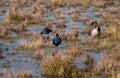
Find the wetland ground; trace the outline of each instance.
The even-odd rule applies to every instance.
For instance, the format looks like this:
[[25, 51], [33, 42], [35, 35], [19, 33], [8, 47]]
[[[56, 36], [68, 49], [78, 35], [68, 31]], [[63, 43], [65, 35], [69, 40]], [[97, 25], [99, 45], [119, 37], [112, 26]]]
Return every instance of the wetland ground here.
[[[0, 78], [120, 78], [120, 0], [0, 0]], [[97, 21], [99, 26], [101, 27], [101, 37], [100, 39], [89, 36], [89, 32], [94, 28], [90, 25], [92, 21]], [[56, 48], [52, 45], [52, 41], [56, 33], [60, 33], [59, 34], [63, 42]], [[49, 27], [53, 31], [49, 34], [40, 34], [45, 27]]]

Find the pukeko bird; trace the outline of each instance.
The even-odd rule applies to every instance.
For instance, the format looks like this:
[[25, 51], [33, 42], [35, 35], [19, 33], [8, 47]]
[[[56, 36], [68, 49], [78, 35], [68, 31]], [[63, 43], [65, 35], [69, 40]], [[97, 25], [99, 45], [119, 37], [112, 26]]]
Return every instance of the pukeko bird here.
[[48, 27], [45, 27], [41, 33], [42, 34], [48, 34], [53, 31]]
[[98, 36], [100, 39], [101, 30], [102, 29], [98, 26], [97, 21], [93, 21], [91, 24], [93, 27], [94, 25], [94, 28], [91, 32], [91, 34], [93, 37]]
[[61, 38], [60, 38], [58, 33], [57, 33], [55, 38], [53, 39], [53, 43], [51, 43], [57, 47], [60, 43], [61, 44], [62, 41]]

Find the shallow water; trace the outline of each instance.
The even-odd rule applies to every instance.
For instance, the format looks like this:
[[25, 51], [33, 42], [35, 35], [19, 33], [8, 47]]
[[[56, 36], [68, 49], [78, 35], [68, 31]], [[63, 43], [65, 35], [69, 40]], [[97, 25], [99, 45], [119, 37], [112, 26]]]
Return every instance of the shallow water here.
[[[2, 51], [2, 55], [6, 58], [1, 59], [0, 62], [0, 69], [4, 68], [8, 70], [12, 73], [14, 73], [18, 71], [23, 69], [26, 70], [31, 70], [34, 76], [37, 77], [41, 77], [41, 74], [40, 74], [43, 69], [40, 64], [39, 64], [37, 60], [36, 60], [31, 57], [32, 55], [32, 53], [28, 51], [24, 51], [18, 50], [17, 49], [19, 46], [20, 42], [25, 40], [29, 38], [30, 37], [22, 38], [16, 38], [15, 39], [16, 35], [17, 34], [13, 33], [12, 34], [14, 38], [12, 41], [8, 40], [1, 40], [3, 44], [2, 49], [3, 49]], [[66, 20], [69, 20], [64, 24], [68, 26], [65, 28], [65, 32], [62, 32], [63, 35], [67, 30], [68, 32], [72, 31], [72, 27], [74, 26], [78, 26], [79, 27], [78, 31], [81, 32], [86, 26], [86, 24], [82, 22], [77, 22], [72, 20], [71, 15], [70, 17], [69, 12], [73, 12], [71, 11], [75, 9], [73, 8], [69, 9], [65, 8], [61, 8], [60, 7], [60, 11], [62, 11], [66, 18]], [[40, 34], [40, 33], [44, 27], [45, 26], [39, 25], [30, 25], [32, 26], [28, 26], [27, 29], [29, 33], [35, 33]], [[54, 21], [59, 21], [62, 19], [57, 19], [54, 14], [58, 11], [59, 11], [59, 10], [54, 10], [54, 11], [50, 13], [46, 13], [45, 16]], [[62, 44], [58, 47], [58, 51], [62, 53], [63, 55], [65, 51], [66, 50], [64, 50], [67, 45], [67, 42], [63, 41], [62, 40]], [[90, 10], [86, 10], [81, 14], [87, 17], [89, 17], [93, 19], [96, 19], [95, 15], [93, 14], [95, 13], [87, 12]], [[49, 35], [47, 36], [51, 39], [50, 46], [52, 43], [52, 39], [53, 39], [55, 35], [52, 33]], [[5, 19], [5, 14], [1, 13], [3, 14], [0, 14], [0, 19], [1, 21]], [[78, 60], [76, 64], [78, 67], [83, 66], [81, 62], [81, 64], [78, 64], [82, 61]], [[53, 51], [56, 49], [52, 48], [50, 52], [53, 53]], [[44, 52], [48, 49], [44, 48], [43, 49]], [[16, 54], [14, 55], [11, 54], [14, 52], [16, 52]], [[100, 57], [102, 55], [100, 54], [96, 55]], [[91, 10], [93, 10], [93, 8], [88, 8]], [[3, 50], [6, 48], [8, 48], [8, 50]], [[79, 17], [80, 20], [83, 17]], [[82, 7], [78, 7], [77, 9], [81, 8]], [[97, 57], [95, 55], [94, 53], [94, 57]], [[58, 31], [59, 33], [62, 31]], [[80, 35], [80, 37], [84, 37], [82, 36]], [[93, 58], [95, 59], [97, 58]], [[62, 24], [62, 21], [61, 22]]]
[[[20, 38], [16, 38], [16, 34], [14, 33], [12, 33], [13, 38], [14, 36], [13, 40], [5, 40], [1, 39], [0, 41], [2, 45], [0, 45], [1, 48], [2, 46], [2, 52], [1, 52], [4, 57], [3, 59], [0, 59], [0, 69], [2, 69], [4, 68], [8, 70], [13, 73], [23, 69], [26, 70], [31, 70], [34, 76], [34, 77], [39, 78], [39, 77], [41, 78], [41, 72], [43, 71], [43, 67], [39, 64], [37, 60], [33, 59], [32, 56], [33, 56], [31, 52], [26, 50], [27, 51], [16, 49], [20, 47], [20, 44], [22, 40], [29, 40], [30, 38], [31, 37]], [[94, 12], [93, 9], [94, 11], [94, 7], [92, 6], [85, 10], [82, 10], [82, 7], [77, 7], [76, 9], [81, 11], [81, 16], [78, 16], [78, 21], [74, 21], [69, 14], [71, 12], [75, 9], [72, 7], [70, 9], [66, 8], [60, 8], [56, 10], [53, 10], [53, 12], [45, 13], [44, 16], [45, 17], [53, 21], [53, 22], [58, 21], [62, 23], [64, 22], [65, 26], [66, 25], [68, 26], [65, 28], [60, 28], [66, 30], [63, 32], [61, 32], [58, 27], [58, 31], [60, 35], [66, 33], [67, 31], [69, 32], [73, 30], [72, 27], [76, 26], [79, 28], [77, 28], [79, 32], [82, 32], [85, 27], [87, 27], [86, 20], [85, 22], [79, 21], [81, 19], [85, 16], [85, 17], [89, 18], [94, 21], [95, 20], [102, 20], [102, 17], [96, 17], [95, 14], [98, 11]], [[40, 33], [44, 27], [45, 26], [41, 25], [37, 24], [39, 25], [33, 25], [27, 26], [27, 29], [29, 33], [35, 33], [40, 34]], [[97, 54], [94, 52], [85, 52], [88, 54], [92, 56], [95, 63], [97, 61], [101, 58], [102, 55], [102, 52], [101, 52]], [[1, 21], [5, 20], [6, 16], [5, 17], [7, 10], [6, 8], [0, 8], [0, 21]], [[65, 47], [68, 45], [66, 41], [62, 41], [62, 44], [58, 47], [58, 51], [64, 54], [65, 50]], [[77, 58], [75, 62], [78, 68], [84, 68], [84, 64], [82, 63], [83, 59], [80, 57], [78, 58]], [[64, 14], [65, 18], [66, 21], [67, 19], [67, 22], [65, 22], [61, 19], [55, 17], [55, 13], [56, 15], [58, 11], [60, 11]], [[54, 33], [50, 33], [50, 34], [46, 36], [49, 37], [51, 41], [50, 44], [51, 46], [52, 44], [52, 39], [53, 39], [55, 35]], [[52, 47], [49, 54], [52, 54], [55, 49]], [[79, 34], [80, 38], [84, 40], [85, 39], [83, 35], [81, 34]], [[42, 51], [47, 51], [47, 48], [42, 48]], [[53, 27], [55, 27], [53, 23], [52, 26]], [[106, 26], [102, 26], [104, 30], [104, 28]], [[13, 54], [14, 51], [17, 54]], [[2, 11], [5, 10], [5, 13]], [[8, 50], [5, 49], [8, 48]]]

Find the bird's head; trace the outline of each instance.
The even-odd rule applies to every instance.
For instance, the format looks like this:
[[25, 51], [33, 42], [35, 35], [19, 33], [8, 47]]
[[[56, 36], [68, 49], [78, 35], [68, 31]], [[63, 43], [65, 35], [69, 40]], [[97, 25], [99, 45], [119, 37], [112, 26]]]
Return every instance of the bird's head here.
[[59, 36], [58, 32], [57, 34], [56, 32], [56, 36]]
[[90, 24], [96, 28], [98, 26], [97, 21], [94, 21]]

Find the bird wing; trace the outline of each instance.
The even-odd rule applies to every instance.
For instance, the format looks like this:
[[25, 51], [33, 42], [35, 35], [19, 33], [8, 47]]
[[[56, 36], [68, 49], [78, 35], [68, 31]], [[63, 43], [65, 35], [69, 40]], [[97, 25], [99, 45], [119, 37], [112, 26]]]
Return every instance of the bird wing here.
[[101, 28], [99, 26], [98, 29], [99, 33], [101, 30]]
[[54, 37], [52, 44], [55, 44], [55, 39]]

